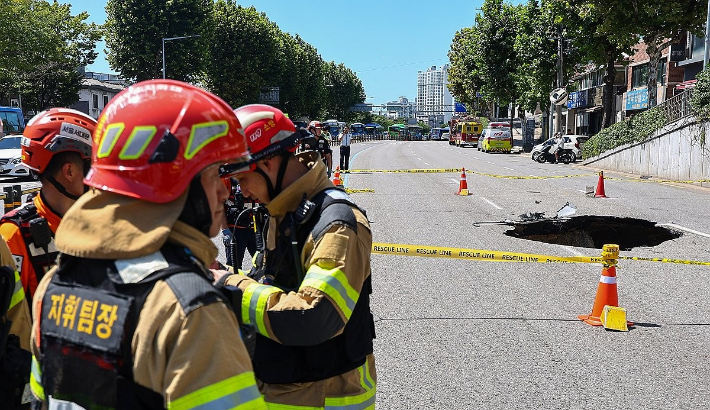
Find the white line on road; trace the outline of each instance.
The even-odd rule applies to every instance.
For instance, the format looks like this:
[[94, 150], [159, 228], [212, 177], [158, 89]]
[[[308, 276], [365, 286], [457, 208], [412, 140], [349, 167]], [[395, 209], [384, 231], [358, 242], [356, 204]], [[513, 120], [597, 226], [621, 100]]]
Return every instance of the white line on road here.
[[710, 234], [705, 233], [698, 231], [685, 227], [672, 223], [666, 223], [664, 224], [658, 224], [661, 225], [668, 226], [674, 228], [685, 231], [691, 233], [710, 238]]
[[489, 204], [495, 208], [500, 210], [503, 209], [503, 208], [491, 201], [483, 197], [480, 197], [481, 199], [485, 201]]
[[430, 163], [426, 162], [424, 162], [425, 165], [430, 166]]
[[450, 179], [453, 183], [457, 184], [460, 183], [460, 180], [456, 180], [452, 178]]
[[507, 167], [502, 167], [505, 169], [512, 171], [514, 171], [514, 169]]

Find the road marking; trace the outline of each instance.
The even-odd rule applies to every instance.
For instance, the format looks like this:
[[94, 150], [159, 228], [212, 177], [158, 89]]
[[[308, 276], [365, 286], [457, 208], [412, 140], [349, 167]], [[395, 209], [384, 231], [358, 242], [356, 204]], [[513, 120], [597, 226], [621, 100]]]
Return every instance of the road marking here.
[[705, 233], [698, 231], [685, 227], [672, 223], [667, 223], [663, 224], [658, 224], [661, 225], [668, 226], [674, 228], [705, 237], [710, 238], [710, 234]]
[[502, 210], [503, 208], [491, 201], [483, 197], [479, 197], [483, 200], [492, 206], [497, 209]]
[[428, 162], [424, 162], [424, 164], [430, 166], [430, 164]]
[[507, 167], [502, 167], [505, 169], [512, 171], [514, 171], [514, 169]]
[[452, 178], [450, 180], [454, 183], [458, 184], [459, 182], [460, 184], [460, 180], [456, 180]]

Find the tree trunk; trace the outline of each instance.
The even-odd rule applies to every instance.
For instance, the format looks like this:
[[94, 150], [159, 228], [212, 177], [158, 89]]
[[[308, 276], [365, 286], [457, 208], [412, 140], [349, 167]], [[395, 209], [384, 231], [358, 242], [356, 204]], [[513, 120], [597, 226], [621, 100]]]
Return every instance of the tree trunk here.
[[614, 115], [614, 83], [616, 71], [615, 68], [615, 59], [613, 53], [607, 53], [607, 60], [606, 73], [604, 77], [603, 99], [602, 103], [603, 109], [602, 130], [612, 124], [612, 119]]
[[657, 70], [660, 57], [661, 51], [657, 46], [655, 37], [649, 39], [646, 51], [649, 57], [647, 90], [648, 94], [648, 107], [649, 109], [657, 105]]

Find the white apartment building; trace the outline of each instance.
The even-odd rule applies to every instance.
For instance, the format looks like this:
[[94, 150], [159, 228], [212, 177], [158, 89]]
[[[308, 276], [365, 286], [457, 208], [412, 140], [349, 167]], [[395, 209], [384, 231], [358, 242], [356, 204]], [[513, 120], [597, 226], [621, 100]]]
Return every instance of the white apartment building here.
[[437, 126], [442, 123], [446, 123], [451, 119], [454, 109], [454, 101], [452, 96], [447, 87], [449, 65], [448, 64], [439, 68], [432, 66], [425, 71], [418, 71], [417, 78], [417, 96], [416, 100], [417, 110], [417, 119], [426, 123], [433, 127]]

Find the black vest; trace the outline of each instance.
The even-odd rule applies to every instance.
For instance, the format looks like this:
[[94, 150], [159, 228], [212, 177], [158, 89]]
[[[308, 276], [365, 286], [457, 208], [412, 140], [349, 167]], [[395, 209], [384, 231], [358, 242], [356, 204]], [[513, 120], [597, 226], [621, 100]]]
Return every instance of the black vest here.
[[86, 408], [127, 409], [163, 408], [162, 395], [133, 382], [131, 344], [141, 310], [147, 297], [159, 279], [163, 279], [171, 287], [186, 314], [200, 306], [226, 299], [208, 282], [204, 269], [185, 248], [167, 244], [160, 251], [168, 265], [152, 273], [144, 272], [147, 276], [136, 283], [124, 283], [113, 260], [83, 259], [61, 254], [58, 268], [49, 285], [42, 301], [40, 330], [42, 382], [46, 397], [74, 402]]
[[[29, 257], [37, 278], [37, 283], [39, 283], [44, 275], [54, 264], [58, 253], [54, 248], [53, 244], [54, 234], [49, 227], [46, 219], [38, 214], [35, 204], [28, 204], [30, 205], [15, 209], [3, 215], [0, 219], [0, 224], [10, 222], [18, 227], [23, 238], [27, 254]], [[22, 267], [18, 265], [18, 270]], [[28, 296], [28, 302], [31, 302]]]
[[[351, 316], [340, 335], [314, 346], [285, 346], [257, 333], [255, 352], [253, 362], [256, 377], [266, 383], [275, 384], [308, 382], [322, 380], [345, 373], [364, 364], [367, 355], [373, 353], [373, 340], [375, 336], [374, 320], [370, 310], [371, 279], [368, 275]], [[303, 201], [297, 210], [286, 215], [278, 228], [279, 233], [275, 250], [265, 252], [264, 258], [257, 258], [257, 265], [249, 275], [257, 279], [266, 277], [276, 286], [286, 291], [296, 291], [303, 279], [304, 274], [300, 259], [301, 252], [310, 233], [316, 241], [332, 226], [338, 224], [344, 224], [357, 232], [358, 227], [352, 208], [355, 204], [351, 202], [345, 193], [336, 189], [329, 189], [318, 194], [310, 201]], [[291, 244], [294, 238], [297, 242], [296, 248]]]

